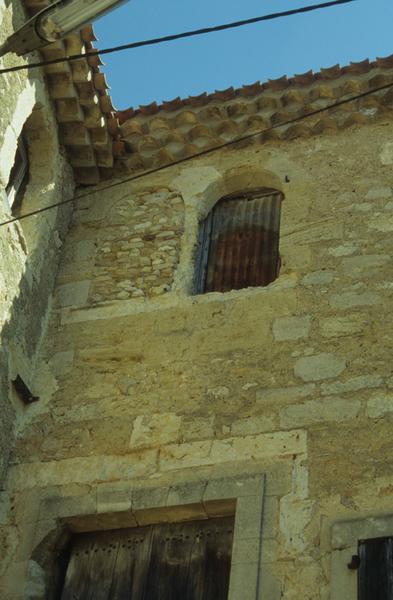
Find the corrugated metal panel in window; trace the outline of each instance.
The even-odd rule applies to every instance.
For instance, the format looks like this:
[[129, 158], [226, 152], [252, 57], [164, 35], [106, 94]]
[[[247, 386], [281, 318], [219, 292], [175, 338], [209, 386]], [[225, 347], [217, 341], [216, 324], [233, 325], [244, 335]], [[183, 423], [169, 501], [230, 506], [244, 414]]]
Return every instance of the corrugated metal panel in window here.
[[279, 230], [282, 194], [274, 190], [252, 190], [251, 191], [226, 197], [219, 201], [207, 218], [201, 225], [199, 244], [199, 251], [196, 270], [196, 293], [216, 291], [222, 292], [254, 286], [266, 286], [277, 278], [279, 267]]

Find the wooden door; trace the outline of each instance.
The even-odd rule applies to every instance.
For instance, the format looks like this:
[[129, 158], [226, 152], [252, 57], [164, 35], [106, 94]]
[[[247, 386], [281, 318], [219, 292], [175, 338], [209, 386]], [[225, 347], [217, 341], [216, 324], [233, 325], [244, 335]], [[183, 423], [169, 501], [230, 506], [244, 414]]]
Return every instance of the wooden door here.
[[183, 523], [153, 525], [148, 527], [78, 535], [74, 539], [63, 590], [61, 596], [62, 600], [227, 600], [234, 521], [233, 517]]
[[359, 600], [393, 600], [393, 538], [380, 538], [363, 541], [359, 543], [359, 555], [360, 561], [358, 577]]

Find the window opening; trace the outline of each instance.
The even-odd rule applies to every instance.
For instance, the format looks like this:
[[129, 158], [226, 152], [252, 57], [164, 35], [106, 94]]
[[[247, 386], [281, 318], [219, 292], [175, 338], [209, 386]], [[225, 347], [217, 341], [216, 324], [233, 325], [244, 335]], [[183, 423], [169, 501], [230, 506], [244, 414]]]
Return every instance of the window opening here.
[[73, 540], [70, 558], [67, 569], [61, 600], [72, 600], [98, 597], [102, 600], [111, 600], [127, 598], [134, 600], [225, 600], [228, 596], [229, 580], [234, 524], [234, 516], [229, 517], [179, 523], [157, 524], [138, 528], [117, 530], [77, 535]]
[[23, 132], [18, 140], [17, 150], [15, 156], [14, 164], [11, 170], [8, 183], [7, 182], [6, 191], [7, 199], [13, 213], [17, 212], [20, 207], [28, 180], [29, 174], [29, 163], [27, 150], [27, 146]]
[[387, 600], [393, 597], [393, 537], [387, 537], [381, 538], [363, 540], [359, 542], [359, 556], [358, 587], [358, 600]]
[[195, 293], [203, 293], [215, 291], [223, 292], [247, 287], [266, 286], [277, 278], [280, 266], [279, 249], [279, 233], [282, 193], [276, 190], [263, 188], [240, 192], [224, 197], [217, 203], [204, 221], [200, 224], [195, 276]]

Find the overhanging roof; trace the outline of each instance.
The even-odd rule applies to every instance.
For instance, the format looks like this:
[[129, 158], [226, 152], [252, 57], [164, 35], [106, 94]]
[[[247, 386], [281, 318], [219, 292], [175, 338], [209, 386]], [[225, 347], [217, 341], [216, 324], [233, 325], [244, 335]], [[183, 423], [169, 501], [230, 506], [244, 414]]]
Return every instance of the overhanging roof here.
[[[125, 163], [129, 172], [145, 168], [151, 168], [172, 162], [224, 143], [238, 137], [266, 129], [328, 106], [336, 102], [393, 82], [393, 55], [373, 62], [367, 60], [342, 67], [338, 65], [314, 73], [310, 71], [290, 78], [284, 77], [264, 83], [257, 82], [238, 89], [229, 89], [182, 99], [178, 98], [160, 105], [154, 103], [134, 109], [117, 112], [121, 127], [121, 139], [125, 142], [127, 157]], [[358, 124], [371, 123], [380, 118], [393, 115], [393, 87], [306, 119], [268, 131], [257, 138], [260, 142], [267, 139], [286, 140], [334, 131]]]
[[[263, 83], [259, 82], [238, 89], [230, 88], [212, 93], [143, 106], [117, 111], [113, 108], [104, 74], [100, 70], [101, 61], [98, 56], [44, 67], [50, 95], [54, 102], [61, 141], [66, 148], [77, 183], [93, 185], [114, 175], [137, 172], [147, 168], [158, 167], [222, 144], [237, 137], [259, 131], [325, 107], [336, 102], [393, 82], [393, 55], [373, 62], [367, 60], [342, 67], [336, 65], [316, 73], [310, 71], [290, 78], [284, 77]], [[393, 88], [363, 98], [289, 125], [271, 130], [258, 137], [259, 142], [268, 139], [286, 140], [334, 131], [358, 124], [369, 123], [393, 114]], [[69, 35], [62, 41], [48, 46], [41, 51], [44, 59], [59, 58], [70, 54], [89, 53], [95, 40], [93, 29], [90, 25], [75, 34]], [[50, 0], [23, 0], [31, 15], [50, 4]]]
[[[80, 184], [95, 184], [112, 176], [115, 158], [123, 152], [124, 146], [120, 140], [119, 124], [108, 91], [108, 86], [104, 75], [100, 70], [101, 61], [97, 55], [84, 59], [44, 66], [50, 97], [53, 101], [59, 128], [60, 141], [66, 148], [69, 159], [73, 168], [76, 182]], [[41, 50], [42, 59], [47, 60], [59, 58], [72, 54], [89, 53], [96, 38], [92, 28], [89, 24], [78, 33], [69, 35], [63, 40], [49, 45]], [[52, 3], [50, 0], [23, 0], [29, 15], [33, 15]]]

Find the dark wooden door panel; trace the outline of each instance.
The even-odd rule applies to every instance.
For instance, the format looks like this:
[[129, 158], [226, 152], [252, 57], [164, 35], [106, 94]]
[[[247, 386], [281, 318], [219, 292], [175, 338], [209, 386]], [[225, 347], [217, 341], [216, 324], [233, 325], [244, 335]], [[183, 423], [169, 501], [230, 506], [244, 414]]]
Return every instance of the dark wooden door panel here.
[[381, 539], [366, 540], [359, 543], [359, 551], [360, 563], [358, 576], [359, 600], [393, 600], [393, 538], [379, 538]]
[[110, 600], [142, 600], [146, 598], [145, 593], [146, 586], [149, 575], [149, 570], [151, 554], [152, 531], [152, 527], [147, 527], [116, 532], [119, 537], [119, 547], [116, 564], [116, 570], [114, 578]]
[[229, 576], [233, 534], [233, 517], [183, 523], [153, 525], [148, 527], [80, 535], [75, 538], [64, 585], [61, 600], [226, 600], [228, 594]]

